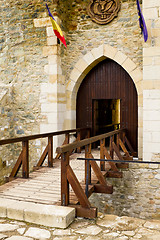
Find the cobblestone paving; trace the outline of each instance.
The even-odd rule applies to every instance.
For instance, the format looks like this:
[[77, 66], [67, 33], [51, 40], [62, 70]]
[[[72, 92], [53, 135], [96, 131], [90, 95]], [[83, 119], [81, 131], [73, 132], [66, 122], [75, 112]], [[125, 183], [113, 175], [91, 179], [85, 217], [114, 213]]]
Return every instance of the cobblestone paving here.
[[124, 217], [120, 217], [113, 215], [104, 215], [100, 213], [96, 220], [90, 220], [86, 219], [78, 218], [66, 229], [47, 228], [42, 226], [15, 221], [0, 218], [0, 239], [11, 240], [31, 240], [35, 239], [62, 240], [99, 240], [103, 239], [108, 240], [115, 240], [113, 239], [122, 240], [160, 240], [160, 220], [145, 220], [123, 216]]

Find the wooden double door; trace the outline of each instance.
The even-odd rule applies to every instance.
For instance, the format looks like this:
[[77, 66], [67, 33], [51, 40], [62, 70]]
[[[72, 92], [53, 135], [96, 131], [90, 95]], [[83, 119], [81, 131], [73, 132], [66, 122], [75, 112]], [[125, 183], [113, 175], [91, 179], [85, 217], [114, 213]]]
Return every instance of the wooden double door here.
[[87, 75], [82, 82], [80, 86], [77, 94], [76, 117], [76, 122], [77, 128], [82, 127], [90, 127], [92, 130], [92, 135], [96, 135], [110, 131], [115, 129], [115, 125], [119, 123], [119, 126], [127, 129], [127, 135], [135, 151], [137, 151], [138, 122], [138, 115], [137, 92], [133, 81], [127, 72], [117, 63], [110, 59], [106, 59], [95, 66]]

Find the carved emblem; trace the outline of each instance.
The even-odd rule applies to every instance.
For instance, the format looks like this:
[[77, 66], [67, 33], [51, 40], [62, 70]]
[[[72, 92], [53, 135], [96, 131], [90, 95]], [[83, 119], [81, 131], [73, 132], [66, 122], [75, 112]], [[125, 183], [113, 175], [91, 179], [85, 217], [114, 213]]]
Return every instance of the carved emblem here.
[[91, 0], [91, 1], [88, 7], [88, 13], [92, 20], [99, 24], [106, 24], [113, 20], [117, 15], [120, 9], [120, 0]]

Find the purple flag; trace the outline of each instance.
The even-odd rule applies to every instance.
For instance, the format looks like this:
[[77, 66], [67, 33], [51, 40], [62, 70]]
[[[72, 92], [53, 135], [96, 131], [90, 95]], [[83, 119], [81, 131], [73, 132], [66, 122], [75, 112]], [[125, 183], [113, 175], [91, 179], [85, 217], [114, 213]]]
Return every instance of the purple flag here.
[[144, 18], [140, 7], [139, 0], [135, 0], [137, 1], [137, 7], [139, 18], [139, 25], [142, 31], [144, 37], [144, 41], [146, 42], [148, 38], [148, 33]]

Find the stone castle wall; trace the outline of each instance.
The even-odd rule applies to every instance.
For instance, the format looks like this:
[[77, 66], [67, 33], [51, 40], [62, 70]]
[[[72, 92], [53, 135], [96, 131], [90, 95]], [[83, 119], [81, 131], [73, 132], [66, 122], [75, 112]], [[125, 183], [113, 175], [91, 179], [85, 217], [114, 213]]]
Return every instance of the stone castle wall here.
[[[98, 25], [92, 21], [87, 12], [88, 0], [70, 0], [48, 1], [51, 12], [60, 19], [59, 23], [64, 33], [67, 44], [67, 49], [61, 44], [57, 44], [46, 10], [44, 2], [35, 0], [31, 1], [27, 0], [10, 1], [1, 1], [1, 8], [0, 51], [0, 69], [1, 73], [0, 88], [0, 139], [53, 131], [76, 127], [76, 95], [80, 84], [89, 70], [105, 57], [110, 57], [121, 65], [131, 76], [137, 88], [138, 96], [138, 117], [139, 153], [142, 158], [142, 151], [145, 160], [155, 160], [159, 150], [159, 104], [160, 93], [159, 56], [159, 39], [160, 19], [159, 1], [144, 0], [143, 7], [149, 33], [149, 40], [144, 44], [139, 27], [136, 0], [121, 0], [121, 8], [117, 18], [107, 25]], [[113, 195], [101, 198], [107, 205], [102, 204], [103, 211], [108, 212], [137, 216], [141, 210], [141, 217], [156, 217], [156, 213], [159, 212], [159, 194], [158, 190], [159, 178], [159, 168], [145, 168], [137, 165], [124, 172], [124, 178], [113, 180], [116, 185], [116, 190]], [[0, 164], [0, 179], [4, 179], [11, 170], [22, 146], [18, 144], [15, 149], [13, 145], [1, 147]], [[46, 141], [36, 141], [30, 144], [31, 151], [31, 167], [38, 160], [32, 156], [39, 156]], [[54, 140], [55, 147], [62, 141]], [[142, 69], [143, 71], [143, 82], [142, 79]]]
[[[40, 123], [47, 120], [41, 115], [40, 92], [40, 84], [48, 81], [47, 76], [44, 71], [44, 67], [47, 61], [46, 57], [43, 56], [43, 47], [46, 42], [46, 27], [39, 29], [34, 27], [34, 18], [43, 17], [45, 10], [45, 5], [36, 1], [25, 0], [27, 1], [18, 0], [20, 1], [1, 1], [0, 51], [0, 129], [0, 139], [12, 138], [27, 135], [36, 134], [40, 132]], [[9, 173], [15, 162], [18, 157], [21, 148], [21, 144], [17, 145], [6, 145], [5, 147], [1, 147], [0, 160], [4, 163], [0, 175], [1, 179]], [[32, 156], [36, 155], [39, 157], [42, 148], [40, 142], [37, 141], [31, 144], [35, 147], [30, 149], [35, 154], [31, 154], [32, 163], [37, 160]]]
[[[128, 169], [122, 170], [123, 174], [123, 178], [119, 179], [107, 179], [107, 182], [113, 185], [113, 194], [98, 194], [94, 193], [90, 198], [90, 200], [93, 205], [97, 206], [100, 211], [106, 214], [116, 214], [120, 216], [128, 216], [137, 217], [145, 219], [151, 218], [152, 219], [160, 219], [160, 193], [159, 189], [160, 179], [160, 166], [157, 164], [137, 164], [130, 164]], [[154, 155], [154, 161], [159, 162], [160, 158], [160, 154]]]

